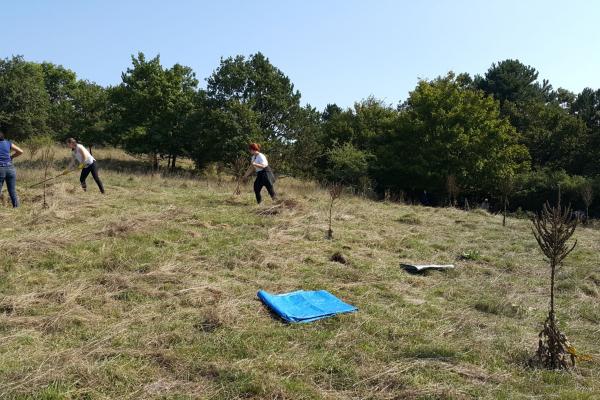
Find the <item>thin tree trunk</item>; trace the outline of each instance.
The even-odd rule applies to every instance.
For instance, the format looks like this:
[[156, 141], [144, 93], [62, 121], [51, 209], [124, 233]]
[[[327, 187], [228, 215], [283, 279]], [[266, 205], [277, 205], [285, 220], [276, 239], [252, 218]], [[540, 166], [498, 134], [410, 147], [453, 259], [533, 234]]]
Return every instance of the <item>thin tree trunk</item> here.
[[503, 226], [506, 226], [506, 221], [507, 203], [507, 199], [505, 195], [504, 199], [503, 212]]
[[174, 170], [175, 170], [176, 166], [176, 160], [177, 156], [175, 155], [173, 155], [171, 161], [171, 169]]
[[[44, 183], [43, 190], [43, 203], [42, 207], [44, 208], [48, 208], [48, 205], [46, 199], [46, 183]], [[48, 179], [47, 178], [48, 173], [48, 169], [47, 164], [44, 169], [44, 180]]]
[[332, 222], [332, 215], [333, 201], [331, 201], [329, 211], [329, 224], [328, 235], [328, 239], [333, 239]]
[[589, 221], [589, 206], [586, 205], [586, 225]]
[[553, 322], [555, 317], [554, 310], [554, 295], [555, 275], [555, 262], [553, 259], [551, 262], [551, 278], [550, 299], [550, 317]]
[[[556, 331], [555, 326], [554, 300], [554, 293], [555, 271], [555, 261], [551, 259], [551, 277], [550, 300], [550, 309], [549, 314], [550, 324], [552, 331]], [[555, 351], [551, 351], [551, 366], [554, 370], [559, 367], [558, 357], [558, 353]], [[548, 337], [550, 349], [557, 349], [557, 343], [555, 343], [554, 336]]]
[[159, 164], [158, 163], [158, 155], [155, 151], [153, 154], [152, 163], [153, 172], [158, 171]]

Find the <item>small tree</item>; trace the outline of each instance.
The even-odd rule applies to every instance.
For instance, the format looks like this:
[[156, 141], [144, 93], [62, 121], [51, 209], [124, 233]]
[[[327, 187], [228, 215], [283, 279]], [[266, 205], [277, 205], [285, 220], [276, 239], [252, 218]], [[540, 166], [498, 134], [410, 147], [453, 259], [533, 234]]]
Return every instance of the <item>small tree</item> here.
[[55, 150], [54, 145], [50, 137], [46, 137], [42, 143], [41, 149], [41, 153], [40, 161], [44, 172], [43, 195], [43, 201], [42, 208], [48, 208], [48, 204], [46, 198], [46, 191], [47, 185], [45, 181], [48, 179], [49, 171], [54, 162], [55, 156]]
[[42, 148], [48, 144], [48, 138], [45, 136], [36, 135], [31, 137], [24, 142], [24, 147], [26, 147], [28, 151], [27, 151], [30, 160], [33, 160], [38, 153]]
[[457, 204], [457, 200], [458, 196], [460, 193], [460, 188], [454, 175], [450, 175], [447, 177], [446, 184], [447, 190], [449, 198], [449, 202], [450, 206], [454, 206]]
[[329, 190], [330, 201], [329, 206], [329, 226], [327, 235], [327, 239], [332, 240], [333, 238], [332, 222], [332, 218], [334, 203], [340, 198], [343, 191], [343, 187], [340, 183], [337, 183], [330, 185]]
[[503, 211], [503, 226], [506, 226], [506, 222], [507, 208], [509, 204], [509, 197], [513, 194], [515, 187], [514, 180], [511, 176], [507, 176], [499, 182], [498, 189], [501, 195]]
[[560, 193], [558, 203], [554, 208], [546, 202], [541, 213], [532, 218], [533, 228], [533, 233], [543, 253], [549, 261], [550, 271], [550, 298], [549, 313], [542, 330], [539, 334], [539, 343], [536, 357], [543, 367], [550, 369], [569, 369], [567, 358], [569, 358], [574, 366], [577, 355], [575, 351], [564, 334], [558, 330], [555, 312], [555, 297], [554, 292], [556, 271], [562, 262], [576, 246], [577, 240], [571, 246], [568, 242], [577, 227], [577, 219], [573, 218], [570, 206], [564, 209], [560, 205]]
[[240, 186], [245, 173], [248, 168], [249, 164], [246, 157], [240, 155], [240, 156], [233, 161], [229, 166], [230, 171], [236, 181], [236, 187], [233, 194], [237, 196], [241, 194]]
[[586, 208], [586, 222], [589, 221], [589, 207], [591, 206], [593, 199], [594, 195], [592, 186], [590, 182], [588, 181], [583, 184], [580, 188], [580, 192], [581, 196]]

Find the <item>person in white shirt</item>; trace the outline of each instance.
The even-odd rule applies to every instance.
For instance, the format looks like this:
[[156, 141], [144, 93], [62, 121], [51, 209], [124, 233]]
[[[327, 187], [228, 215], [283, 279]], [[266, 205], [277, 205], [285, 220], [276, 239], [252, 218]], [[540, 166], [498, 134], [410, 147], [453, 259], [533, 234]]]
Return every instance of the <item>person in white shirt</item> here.
[[260, 145], [256, 143], [251, 143], [249, 146], [249, 150], [252, 155], [251, 164], [244, 176], [244, 180], [254, 172], [256, 172], [256, 178], [254, 184], [254, 190], [256, 198], [258, 204], [260, 204], [262, 200], [261, 191], [265, 186], [270, 196], [274, 201], [276, 198], [276, 194], [274, 188], [275, 177], [274, 176], [272, 170], [269, 166], [266, 156], [260, 152]]
[[76, 161], [78, 163], [81, 170], [80, 180], [81, 186], [85, 192], [87, 190], [86, 179], [91, 172], [93, 178], [102, 194], [106, 193], [105, 192], [103, 184], [99, 177], [98, 172], [97, 164], [95, 159], [87, 149], [73, 138], [69, 138], [66, 142], [67, 146], [71, 149], [73, 158], [69, 166], [69, 169], [74, 169]]

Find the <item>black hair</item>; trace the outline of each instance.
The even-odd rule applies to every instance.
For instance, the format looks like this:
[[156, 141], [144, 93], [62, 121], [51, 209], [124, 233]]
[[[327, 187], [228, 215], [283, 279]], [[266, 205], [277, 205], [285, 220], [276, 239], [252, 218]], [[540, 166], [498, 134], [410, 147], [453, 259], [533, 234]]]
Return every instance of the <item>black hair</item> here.
[[4, 140], [8, 130], [6, 126], [2, 124], [1, 126], [0, 124], [0, 140]]

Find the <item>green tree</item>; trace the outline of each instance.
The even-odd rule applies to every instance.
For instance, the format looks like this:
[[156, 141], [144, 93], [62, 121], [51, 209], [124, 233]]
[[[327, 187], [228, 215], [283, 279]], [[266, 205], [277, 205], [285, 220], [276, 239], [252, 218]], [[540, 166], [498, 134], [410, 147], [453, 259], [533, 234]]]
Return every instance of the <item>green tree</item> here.
[[327, 104], [322, 114], [322, 120], [326, 122], [330, 120], [343, 111], [337, 104], [333, 103], [334, 104]]
[[590, 140], [589, 134], [585, 126], [577, 117], [568, 113], [577, 101], [572, 93], [560, 88], [554, 92], [548, 81], [544, 80], [540, 83], [538, 79], [539, 73], [535, 68], [523, 64], [517, 60], [506, 60], [493, 65], [483, 77], [476, 77], [474, 85], [500, 101], [501, 115], [507, 117], [521, 135], [521, 143], [527, 147], [532, 157], [533, 166], [567, 170], [570, 173], [581, 173], [588, 168], [584, 151]]
[[61, 66], [46, 62], [39, 64], [43, 72], [44, 78], [44, 84], [50, 101], [50, 105], [48, 111], [48, 121], [49, 129], [55, 137], [63, 137], [70, 132], [73, 115], [73, 93], [77, 84], [76, 74], [72, 71]]
[[237, 101], [248, 106], [257, 116], [260, 129], [265, 132], [268, 141], [282, 143], [288, 140], [291, 134], [291, 123], [300, 111], [300, 93], [296, 90], [288, 77], [280, 70], [271, 64], [269, 60], [260, 52], [247, 58], [239, 56], [222, 59], [220, 65], [207, 80], [207, 93], [209, 98], [220, 104], [226, 104], [232, 101]]
[[513, 102], [542, 101], [548, 98], [551, 92], [552, 88], [546, 80], [541, 83], [537, 82], [539, 73], [535, 68], [525, 65], [518, 60], [509, 59], [494, 64], [489, 68], [484, 77], [477, 76], [474, 81], [476, 87], [493, 96], [503, 104], [507, 101]]
[[78, 81], [75, 86], [72, 92], [72, 120], [70, 126], [69, 136], [75, 137], [80, 141], [88, 146], [91, 150], [93, 146], [113, 143], [114, 139], [110, 133], [109, 98], [108, 90], [97, 84], [86, 81]]
[[132, 67], [122, 74], [122, 83], [111, 91], [116, 113], [115, 128], [123, 132], [121, 142], [125, 149], [134, 153], [152, 155], [153, 167], [158, 168], [158, 155], [169, 155], [172, 160], [177, 156], [182, 154], [184, 142], [180, 139], [185, 135], [186, 120], [193, 110], [194, 98], [198, 82], [191, 69], [177, 64], [168, 70], [161, 67], [159, 55], [147, 61], [143, 53], [139, 53], [137, 57], [132, 57]]
[[270, 156], [280, 172], [288, 172], [300, 177], [314, 177], [318, 175], [318, 159], [325, 154], [326, 150], [323, 145], [322, 136], [323, 132], [322, 127], [322, 116], [320, 112], [310, 105], [306, 105], [299, 110], [290, 122], [290, 127], [289, 140], [282, 145], [278, 146], [282, 151], [278, 153], [274, 153], [275, 157]]
[[420, 81], [405, 103], [393, 129], [376, 138], [374, 154], [379, 162], [371, 169], [380, 189], [407, 190], [418, 192], [426, 190], [443, 194], [447, 176], [454, 176], [459, 187], [466, 193], [485, 193], [494, 189], [504, 176], [528, 169], [529, 156], [526, 148], [518, 143], [519, 135], [506, 119], [501, 118], [498, 102], [479, 91], [468, 88], [458, 81], [452, 72], [445, 77], [430, 81]]
[[590, 175], [600, 175], [600, 89], [594, 91], [589, 88], [585, 88], [582, 92], [577, 95], [570, 108], [571, 113], [579, 118], [585, 123], [588, 128], [589, 136], [585, 148], [584, 156], [582, 156], [585, 167], [583, 173]]
[[529, 150], [534, 166], [556, 169], [562, 169], [572, 174], [582, 174], [587, 167], [584, 155], [589, 138], [588, 130], [584, 122], [578, 117], [573, 115], [556, 103], [530, 102], [523, 108], [516, 108], [512, 111], [513, 119], [518, 126], [525, 127], [521, 134], [521, 141]]
[[218, 162], [224, 165], [232, 163], [239, 157], [248, 155], [247, 148], [248, 144], [255, 141], [260, 141], [261, 135], [256, 115], [247, 105], [235, 100], [222, 104], [215, 104], [212, 100], [208, 99], [204, 91], [200, 91], [196, 96], [194, 110], [187, 122], [184, 137], [187, 144], [187, 151], [186, 155], [193, 159], [198, 169], [204, 168], [209, 163]]
[[325, 172], [325, 179], [332, 182], [341, 183], [345, 185], [355, 186], [360, 185], [368, 178], [369, 164], [373, 156], [354, 147], [350, 142], [334, 147], [327, 152], [328, 166]]
[[14, 139], [21, 140], [33, 135], [46, 134], [48, 130], [48, 112], [50, 105], [49, 95], [45, 89], [43, 68], [38, 64], [27, 62], [20, 56], [0, 60], [0, 123], [8, 126]]

